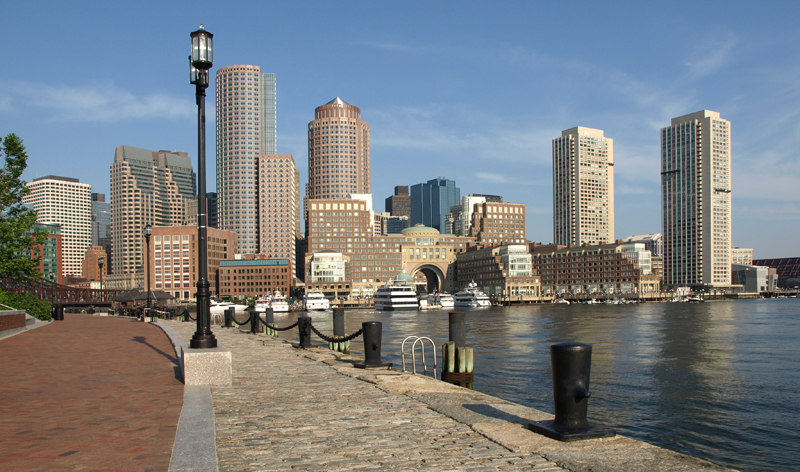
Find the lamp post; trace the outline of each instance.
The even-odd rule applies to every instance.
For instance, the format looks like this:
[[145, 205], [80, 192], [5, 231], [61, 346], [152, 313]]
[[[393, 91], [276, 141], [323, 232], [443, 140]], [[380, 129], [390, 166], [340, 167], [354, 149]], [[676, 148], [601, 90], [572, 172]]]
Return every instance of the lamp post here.
[[99, 272], [100, 278], [101, 302], [103, 299], [103, 292], [102, 294], [103, 286], [103, 268], [105, 260], [102, 256], [98, 258]]
[[196, 295], [197, 303], [197, 329], [190, 342], [190, 348], [217, 348], [217, 341], [210, 328], [210, 284], [207, 278], [208, 271], [207, 256], [207, 212], [205, 154], [205, 90], [209, 85], [209, 70], [213, 64], [213, 35], [206, 31], [201, 24], [199, 29], [191, 33], [190, 83], [196, 85], [196, 102], [198, 106], [198, 215], [197, 219], [198, 231], [198, 278]]
[[146, 261], [146, 272], [145, 276], [146, 278], [147, 300], [146, 312], [143, 316], [143, 321], [145, 321], [148, 314], [150, 314], [151, 304], [150, 274], [149, 253], [150, 242], [150, 238], [152, 234], [152, 228], [149, 224], [144, 227], [144, 234], [146, 241], [146, 251], [145, 255]]

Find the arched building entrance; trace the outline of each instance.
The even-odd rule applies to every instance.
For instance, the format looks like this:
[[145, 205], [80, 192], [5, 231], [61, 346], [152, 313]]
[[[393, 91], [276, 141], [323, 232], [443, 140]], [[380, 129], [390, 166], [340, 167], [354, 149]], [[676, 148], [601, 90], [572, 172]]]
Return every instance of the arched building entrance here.
[[412, 269], [411, 275], [414, 277], [415, 282], [419, 283], [421, 278], [424, 278], [425, 283], [424, 287], [428, 293], [432, 293], [436, 291], [442, 292], [451, 290], [452, 281], [448, 281], [446, 274], [447, 266], [443, 269], [437, 265], [428, 263], [426, 264], [420, 264]]

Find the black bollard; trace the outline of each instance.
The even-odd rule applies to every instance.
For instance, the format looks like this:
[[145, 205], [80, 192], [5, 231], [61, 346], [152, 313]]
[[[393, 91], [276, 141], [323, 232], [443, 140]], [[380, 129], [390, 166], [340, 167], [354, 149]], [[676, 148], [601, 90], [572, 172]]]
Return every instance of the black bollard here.
[[274, 320], [274, 313], [272, 308], [266, 308], [265, 313], [265, 321], [266, 329], [265, 327], [266, 334], [273, 336], [277, 334], [271, 327], [275, 327]]
[[345, 315], [344, 308], [333, 308], [333, 332], [334, 336], [345, 336]]
[[250, 326], [252, 334], [258, 334], [260, 330], [259, 321], [260, 323], [260, 317], [258, 313], [253, 308], [250, 314]]
[[529, 423], [529, 429], [551, 438], [563, 441], [571, 441], [596, 438], [611, 437], [615, 435], [615, 429], [587, 422], [588, 399], [590, 395], [589, 385], [592, 345], [576, 342], [556, 343], [550, 347], [554, 397], [555, 419]]
[[53, 304], [52, 306], [51, 304], [51, 320], [56, 320], [57, 307], [58, 306]]
[[187, 322], [191, 321], [191, 320], [188, 308], [185, 308], [184, 306], [182, 314], [184, 323], [185, 322]]
[[392, 364], [381, 362], [382, 322], [372, 321], [370, 322], [363, 322], [362, 325], [365, 354], [365, 361], [362, 363], [357, 363], [353, 366], [360, 368], [391, 368]]
[[227, 308], [224, 312], [225, 316], [225, 323], [224, 327], [227, 328], [232, 328], [233, 326], [233, 321], [235, 314], [235, 308], [231, 307]]
[[466, 343], [465, 312], [449, 312], [449, 341], [456, 343], [456, 347], [465, 347]]
[[311, 340], [311, 317], [306, 316], [298, 317], [299, 343], [299, 347], [304, 348], [308, 348], [312, 347]]

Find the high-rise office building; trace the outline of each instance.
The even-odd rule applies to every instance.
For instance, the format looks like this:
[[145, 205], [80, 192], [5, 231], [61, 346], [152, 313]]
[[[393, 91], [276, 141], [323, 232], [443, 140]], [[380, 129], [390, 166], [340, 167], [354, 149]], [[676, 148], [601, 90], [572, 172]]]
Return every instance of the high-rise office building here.
[[[112, 249], [111, 232], [111, 204], [105, 200], [105, 194], [99, 193], [91, 193], [92, 217], [92, 246], [99, 246], [103, 248], [110, 257]], [[105, 263], [110, 269], [112, 263], [107, 256]]]
[[238, 236], [238, 250], [246, 254], [257, 253], [259, 240], [257, 214], [258, 181], [257, 160], [262, 154], [276, 154], [276, 81], [275, 74], [262, 73], [260, 67], [251, 65], [233, 65], [218, 69], [216, 76], [216, 182], [219, 229], [234, 231]]
[[662, 152], [661, 160], [662, 192], [663, 276], [666, 286], [686, 286], [696, 288], [720, 287], [729, 286], [731, 282], [731, 179], [730, 122], [721, 118], [718, 112], [704, 110], [672, 119], [671, 125], [661, 130]]
[[23, 203], [31, 204], [38, 214], [37, 221], [41, 223], [56, 223], [60, 225], [62, 242], [62, 275], [69, 275], [80, 276], [82, 272], [82, 263], [86, 249], [91, 245], [92, 214], [91, 209], [91, 185], [84, 183], [80, 183], [79, 179], [55, 176], [51, 175], [35, 179], [25, 185], [30, 189], [30, 193], [23, 198]]
[[394, 193], [395, 194], [385, 199], [385, 211], [390, 213], [391, 216], [406, 216], [410, 220], [411, 213], [409, 187], [407, 186], [395, 186]]
[[579, 127], [563, 131], [561, 137], [553, 139], [553, 195], [554, 243], [558, 245], [570, 245], [579, 246], [586, 243], [593, 245], [610, 243], [614, 241], [614, 173], [613, 140], [604, 136], [603, 130]]
[[174, 226], [183, 225], [186, 220], [186, 200], [196, 198], [196, 175], [192, 169], [192, 162], [187, 153], [173, 153], [165, 151], [154, 151], [128, 146], [117, 146], [114, 162], [111, 166], [112, 264], [110, 272], [117, 275], [134, 273], [144, 266], [144, 242], [143, 232], [146, 225], [157, 226]]
[[371, 194], [370, 142], [370, 125], [361, 119], [360, 109], [337, 98], [315, 109], [315, 119], [308, 124], [308, 165], [309, 173], [304, 206], [306, 212], [309, 200], [322, 198], [331, 199], [347, 198], [349, 194]]
[[426, 226], [435, 228], [444, 233], [446, 227], [446, 217], [452, 206], [459, 204], [460, 200], [460, 190], [456, 185], [455, 181], [440, 177], [426, 182], [411, 186], [410, 193], [411, 212], [410, 225], [422, 224]]
[[259, 241], [260, 253], [270, 258], [284, 258], [290, 261], [292, 271], [295, 264], [297, 228], [298, 229], [300, 191], [296, 177], [297, 173], [296, 164], [292, 156], [287, 154], [266, 154], [259, 157], [257, 162], [259, 187], [258, 201]]

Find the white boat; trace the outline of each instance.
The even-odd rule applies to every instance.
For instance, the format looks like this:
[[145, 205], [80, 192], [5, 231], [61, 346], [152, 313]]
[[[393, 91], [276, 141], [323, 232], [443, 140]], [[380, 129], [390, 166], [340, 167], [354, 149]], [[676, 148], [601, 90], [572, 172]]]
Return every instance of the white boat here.
[[303, 301], [304, 311], [324, 311], [330, 309], [330, 302], [326, 299], [322, 293], [318, 292], [310, 292], [305, 295]]
[[429, 306], [437, 306], [443, 309], [450, 308], [454, 307], [454, 301], [453, 296], [448, 293], [441, 293], [435, 292], [428, 295], [427, 298], [427, 302]]
[[474, 281], [470, 281], [468, 287], [461, 291], [457, 292], [454, 296], [454, 307], [487, 307], [491, 306], [489, 298], [484, 292], [478, 290], [477, 285]]
[[270, 308], [271, 300], [269, 296], [259, 296], [256, 300], [254, 306], [255, 311], [259, 313], [264, 313], [269, 306]]
[[271, 299], [270, 307], [271, 307], [274, 313], [281, 313], [289, 311], [289, 305], [286, 299], [286, 296], [282, 294], [279, 290], [276, 290], [274, 294]]
[[562, 298], [557, 298], [559, 299], [555, 299], [551, 302], [554, 304], [565, 304], [569, 305], [570, 303], [569, 301]]
[[393, 311], [404, 310], [419, 310], [419, 303], [414, 284], [409, 285], [405, 281], [395, 280], [391, 280], [384, 285], [379, 287], [374, 294], [374, 305], [377, 310]]
[[247, 307], [246, 305], [236, 304], [229, 302], [218, 302], [214, 300], [210, 300], [210, 313], [213, 315], [223, 315], [226, 310], [231, 307], [235, 308], [235, 312], [243, 312]]

